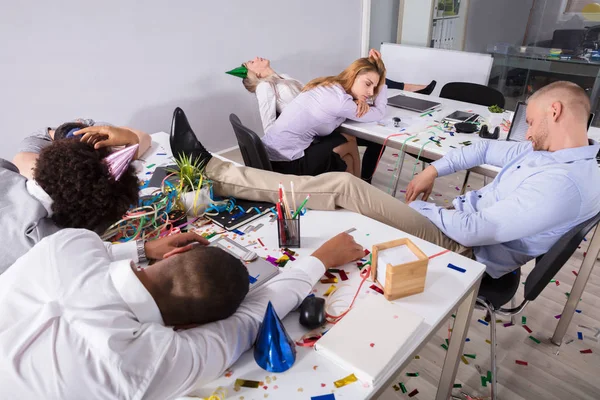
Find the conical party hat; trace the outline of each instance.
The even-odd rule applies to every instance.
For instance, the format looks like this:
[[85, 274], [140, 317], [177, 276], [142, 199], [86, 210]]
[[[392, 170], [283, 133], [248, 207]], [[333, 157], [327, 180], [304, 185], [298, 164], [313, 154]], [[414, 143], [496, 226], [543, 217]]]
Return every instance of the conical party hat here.
[[113, 153], [104, 158], [104, 162], [107, 164], [110, 174], [113, 176], [115, 180], [119, 180], [126, 170], [133, 159], [139, 147], [139, 144], [135, 144], [135, 145], [127, 147]]
[[243, 79], [247, 77], [248, 70], [246, 66], [242, 65], [241, 66], [233, 69], [229, 71], [226, 71], [226, 73], [231, 75], [236, 76]]
[[269, 302], [263, 321], [260, 327], [254, 349], [254, 356], [255, 360], [259, 366], [269, 372], [283, 372], [287, 370], [294, 364], [296, 357], [296, 350], [295, 345], [287, 333], [282, 323], [270, 302]]

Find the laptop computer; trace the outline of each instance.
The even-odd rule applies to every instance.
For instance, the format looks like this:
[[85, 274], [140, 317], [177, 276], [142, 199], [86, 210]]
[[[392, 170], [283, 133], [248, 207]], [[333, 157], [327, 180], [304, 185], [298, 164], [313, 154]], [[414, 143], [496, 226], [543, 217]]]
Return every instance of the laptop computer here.
[[404, 95], [398, 95], [388, 99], [388, 105], [413, 111], [422, 113], [433, 109], [441, 105], [441, 103], [425, 100]]
[[[507, 137], [507, 141], [517, 141], [521, 142], [526, 140], [527, 131], [529, 127], [526, 120], [526, 114], [527, 104], [523, 102], [518, 102], [515, 111], [511, 125]], [[589, 128], [594, 118], [595, 114], [591, 113], [588, 119], [587, 128]]]

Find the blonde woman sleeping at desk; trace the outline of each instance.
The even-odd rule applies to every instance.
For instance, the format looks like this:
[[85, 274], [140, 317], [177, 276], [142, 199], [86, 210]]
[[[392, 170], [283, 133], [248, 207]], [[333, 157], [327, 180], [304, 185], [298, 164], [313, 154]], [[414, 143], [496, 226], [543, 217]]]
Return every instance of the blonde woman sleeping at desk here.
[[[385, 104], [369, 107], [367, 102], [383, 85], [385, 70], [380, 53], [372, 49], [369, 58], [359, 59], [338, 76], [315, 79], [300, 91], [301, 86], [299, 81], [289, 78], [282, 78], [273, 71], [268, 60], [258, 57], [227, 73], [243, 78], [245, 88], [256, 94], [265, 131], [264, 143], [276, 170], [283, 173], [305, 175], [317, 175], [324, 172], [347, 171], [361, 177], [360, 162], [356, 138], [340, 134], [335, 131], [346, 118], [361, 120], [371, 122], [377, 120], [372, 117], [385, 108]], [[289, 107], [293, 107], [295, 111], [293, 116], [285, 111]], [[348, 99], [348, 110], [340, 109]], [[373, 74], [370, 81], [364, 77], [369, 74]], [[377, 148], [377, 156], [382, 147], [376, 144]], [[280, 110], [283, 114], [277, 120], [277, 115]], [[287, 119], [283, 123], [279, 123], [281, 118]], [[370, 88], [364, 84], [363, 80], [369, 84]], [[368, 177], [372, 177], [373, 167]]]

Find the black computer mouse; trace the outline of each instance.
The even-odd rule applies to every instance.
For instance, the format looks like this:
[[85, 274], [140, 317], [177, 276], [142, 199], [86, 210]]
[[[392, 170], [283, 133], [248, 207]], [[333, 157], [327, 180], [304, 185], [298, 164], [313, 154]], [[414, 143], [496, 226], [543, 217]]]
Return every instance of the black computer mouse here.
[[309, 329], [314, 329], [325, 324], [325, 299], [313, 296], [305, 298], [300, 307], [300, 315], [299, 320], [300, 324]]

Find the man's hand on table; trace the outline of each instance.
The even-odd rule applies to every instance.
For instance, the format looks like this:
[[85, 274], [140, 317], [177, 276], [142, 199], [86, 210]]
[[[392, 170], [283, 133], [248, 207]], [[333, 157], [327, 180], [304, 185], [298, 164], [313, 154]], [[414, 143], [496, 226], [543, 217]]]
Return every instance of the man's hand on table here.
[[189, 232], [185, 233], [180, 233], [153, 240], [146, 242], [144, 247], [147, 258], [158, 260], [172, 256], [172, 255], [185, 252], [191, 249], [195, 244], [206, 245], [210, 243], [207, 239], [193, 232]]
[[356, 242], [352, 236], [346, 233], [341, 233], [329, 240], [313, 253], [312, 256], [320, 260], [324, 265], [326, 269], [337, 267], [362, 258], [364, 255], [364, 251], [362, 246]]
[[434, 182], [438, 174], [436, 169], [432, 166], [428, 166], [424, 171], [420, 173], [412, 179], [409, 183], [407, 187], [405, 198], [407, 204], [417, 199], [417, 198], [421, 193], [423, 194], [422, 199], [423, 201], [427, 201], [433, 189]]

